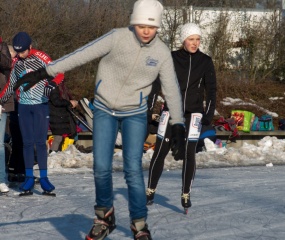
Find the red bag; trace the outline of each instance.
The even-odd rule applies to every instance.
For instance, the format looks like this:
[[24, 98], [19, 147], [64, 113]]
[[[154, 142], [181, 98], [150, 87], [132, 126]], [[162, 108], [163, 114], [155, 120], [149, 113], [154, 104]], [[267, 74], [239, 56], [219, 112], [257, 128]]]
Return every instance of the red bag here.
[[235, 142], [236, 139], [239, 135], [235, 120], [236, 119], [232, 118], [224, 119], [224, 117], [220, 117], [217, 121], [214, 122], [215, 129], [219, 131], [229, 131], [232, 133], [229, 136], [229, 140], [233, 142]]

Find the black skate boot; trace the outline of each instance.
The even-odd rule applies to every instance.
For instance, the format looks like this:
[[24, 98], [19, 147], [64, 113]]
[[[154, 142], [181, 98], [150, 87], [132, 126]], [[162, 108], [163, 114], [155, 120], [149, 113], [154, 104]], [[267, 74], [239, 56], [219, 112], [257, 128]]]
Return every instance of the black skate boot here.
[[[48, 178], [49, 177], [42, 177], [44, 178], [40, 178], [39, 181], [42, 189], [44, 190], [42, 194], [46, 196], [51, 196], [55, 197], [56, 195], [56, 194], [52, 192], [55, 188], [50, 182]], [[34, 180], [35, 182], [35, 179]]]
[[18, 178], [17, 174], [12, 173], [8, 173], [8, 181], [11, 182], [18, 182]]
[[190, 199], [190, 193], [182, 193], [181, 196], [181, 203], [184, 208], [184, 213], [187, 214], [188, 212], [188, 207], [189, 209], [192, 205]]
[[150, 232], [148, 229], [148, 225], [145, 222], [144, 218], [139, 219], [133, 220], [130, 227], [134, 235], [134, 240], [152, 240]]
[[25, 174], [17, 174], [18, 182], [24, 182], [25, 180]]
[[147, 188], [146, 192], [147, 204], [148, 205], [152, 205], [154, 201], [153, 198], [154, 200], [154, 196], [156, 189]]
[[10, 183], [14, 183], [23, 182], [25, 181], [25, 174], [19, 174], [9, 173], [8, 176], [8, 180]]
[[34, 177], [26, 177], [24, 182], [23, 182], [19, 188], [22, 192], [18, 195], [21, 196], [28, 196], [33, 194], [33, 192], [31, 191], [34, 187]]
[[108, 235], [116, 228], [115, 221], [114, 207], [108, 210], [107, 208], [103, 207], [95, 207], [95, 215], [98, 217], [94, 219], [94, 223], [89, 233], [86, 237], [85, 240], [101, 240], [105, 238]]

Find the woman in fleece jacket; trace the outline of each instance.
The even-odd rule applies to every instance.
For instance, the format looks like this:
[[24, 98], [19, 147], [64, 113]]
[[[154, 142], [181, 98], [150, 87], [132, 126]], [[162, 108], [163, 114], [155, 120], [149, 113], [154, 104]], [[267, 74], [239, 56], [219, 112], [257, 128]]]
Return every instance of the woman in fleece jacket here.
[[95, 213], [96, 217], [93, 225], [86, 239], [104, 239], [115, 227], [115, 214], [113, 204], [112, 164], [113, 152], [118, 131], [120, 129], [122, 134], [124, 166], [124, 172], [128, 189], [129, 207], [131, 226], [135, 239], [152, 239], [146, 223], [147, 213], [145, 187], [142, 166], [143, 147], [147, 126], [147, 99], [151, 90], [152, 84], [159, 74], [163, 93], [167, 101], [172, 117], [173, 140], [172, 147], [174, 158], [178, 160], [184, 157], [185, 137], [185, 131], [181, 97], [170, 51], [157, 35], [157, 30], [160, 26], [161, 22], [163, 7], [158, 0], [137, 0], [134, 5], [129, 27], [114, 29], [97, 39], [49, 64], [38, 71], [25, 75], [18, 84], [18, 86], [26, 82], [26, 89], [33, 86], [39, 79], [54, 76], [58, 73], [65, 72], [102, 56], [97, 73], [94, 94], [93, 143], [94, 165], [94, 175], [96, 196]]

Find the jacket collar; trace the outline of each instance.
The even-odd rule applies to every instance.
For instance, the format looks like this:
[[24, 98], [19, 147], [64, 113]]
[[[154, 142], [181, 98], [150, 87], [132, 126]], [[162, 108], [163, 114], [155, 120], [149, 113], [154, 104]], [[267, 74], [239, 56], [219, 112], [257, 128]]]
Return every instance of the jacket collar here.
[[194, 56], [199, 55], [200, 50], [198, 49], [195, 53], [191, 53], [186, 50], [183, 48], [182, 47], [181, 51], [184, 56]]

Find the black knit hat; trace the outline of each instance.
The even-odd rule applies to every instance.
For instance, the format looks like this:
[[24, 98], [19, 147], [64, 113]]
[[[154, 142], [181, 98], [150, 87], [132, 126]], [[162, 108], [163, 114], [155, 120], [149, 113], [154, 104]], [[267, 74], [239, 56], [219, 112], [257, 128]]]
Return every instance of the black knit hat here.
[[16, 52], [22, 52], [28, 49], [29, 49], [30, 45], [31, 45], [32, 41], [29, 35], [25, 32], [20, 32], [16, 34], [13, 39], [13, 47]]

